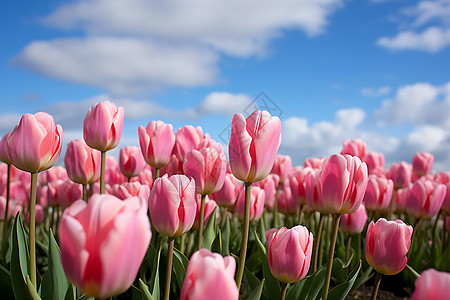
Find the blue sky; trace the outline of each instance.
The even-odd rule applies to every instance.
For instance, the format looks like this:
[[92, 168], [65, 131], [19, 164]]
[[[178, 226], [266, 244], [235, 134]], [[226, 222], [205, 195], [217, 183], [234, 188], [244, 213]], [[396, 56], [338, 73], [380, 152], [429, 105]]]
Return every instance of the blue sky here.
[[283, 140], [279, 153], [292, 155], [295, 164], [301, 164], [308, 156], [327, 156], [340, 150], [344, 138], [360, 138], [367, 142], [368, 151], [384, 152], [388, 164], [398, 160], [410, 161], [415, 151], [428, 151], [435, 155], [435, 165], [437, 170], [449, 170], [450, 164], [450, 1], [365, 0], [355, 1], [327, 0], [265, 1], [228, 1], [186, 0], [161, 2], [154, 0], [85, 0], [47, 1], [6, 1], [0, 13], [0, 98], [2, 105], [0, 120], [0, 134], [10, 131], [25, 112], [47, 111], [63, 126], [65, 143], [72, 139], [82, 137], [82, 121], [89, 107], [94, 103], [106, 99], [124, 107], [126, 118], [121, 146], [138, 143], [137, 127], [157, 118], [173, 124], [175, 129], [187, 124], [199, 125], [215, 139], [226, 144], [222, 139], [234, 112], [244, 113], [255, 105], [264, 106], [264, 100], [256, 97], [263, 92], [278, 108], [272, 112], [281, 117]]

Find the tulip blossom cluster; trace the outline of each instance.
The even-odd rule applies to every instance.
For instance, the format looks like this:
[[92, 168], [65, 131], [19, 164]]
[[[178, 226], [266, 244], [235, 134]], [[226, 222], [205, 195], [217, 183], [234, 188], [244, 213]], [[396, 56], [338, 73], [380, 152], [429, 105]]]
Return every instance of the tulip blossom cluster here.
[[[419, 151], [407, 161], [392, 162], [381, 152], [370, 151], [364, 140], [344, 139], [341, 152], [321, 157], [307, 157], [302, 161], [278, 152], [281, 142], [281, 120], [267, 111], [256, 110], [247, 116], [237, 113], [232, 117], [229, 141], [217, 142], [200, 126], [187, 125], [176, 129], [160, 120], [153, 120], [137, 128], [139, 144], [119, 146], [126, 108], [118, 107], [108, 100], [92, 105], [87, 113], [83, 125], [83, 139], [70, 140], [61, 159], [63, 130], [48, 113], [25, 114], [17, 125], [0, 140], [0, 213], [2, 223], [0, 261], [3, 271], [0, 280], [7, 296], [11, 294], [20, 299], [89, 297], [130, 299], [135, 297], [173, 299], [293, 299], [317, 290], [317, 298], [346, 297], [349, 290], [355, 290], [355, 283], [373, 288], [375, 297], [382, 276], [390, 276], [409, 271], [407, 276], [398, 276], [397, 280], [410, 288], [412, 299], [444, 299], [449, 281], [448, 256], [450, 244], [450, 171], [433, 171], [434, 155]], [[410, 277], [417, 276], [414, 286]], [[369, 276], [372, 269], [376, 276]], [[375, 277], [375, 282], [366, 279]]]

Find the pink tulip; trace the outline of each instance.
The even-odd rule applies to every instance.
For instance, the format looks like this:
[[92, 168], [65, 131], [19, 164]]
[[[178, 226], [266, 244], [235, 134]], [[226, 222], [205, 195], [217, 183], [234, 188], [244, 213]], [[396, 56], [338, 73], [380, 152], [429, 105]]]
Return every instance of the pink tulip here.
[[[205, 198], [204, 217], [204, 221], [203, 223], [205, 227], [214, 210], [217, 206], [216, 202], [212, 200], [207, 196]], [[195, 231], [199, 229], [200, 218], [201, 200], [201, 195], [197, 194], [196, 200], [197, 206], [195, 218], [194, 223], [192, 227]]]
[[267, 244], [270, 245], [270, 242], [274, 234], [278, 232], [279, 229], [277, 228], [273, 228], [266, 230], [265, 233]]
[[366, 236], [365, 255], [368, 263], [378, 272], [385, 275], [394, 275], [402, 271], [406, 265], [407, 261], [407, 257], [406, 256], [410, 247], [413, 230], [412, 226], [408, 226], [402, 220], [388, 221], [382, 217], [375, 223], [372, 221], [369, 223]]
[[[44, 220], [45, 216], [44, 209], [40, 204], [36, 204], [35, 211], [35, 224], [37, 225], [41, 224]], [[26, 210], [25, 208], [24, 212], [26, 215], [26, 221], [29, 225], [30, 223], [30, 214], [27, 208]]]
[[81, 138], [77, 140], [73, 140], [68, 143], [64, 159], [64, 163], [69, 177], [73, 182], [81, 184], [88, 184], [94, 182], [99, 179], [100, 173], [101, 153], [98, 151], [88, 146]]
[[120, 170], [124, 176], [129, 178], [133, 177], [138, 176], [140, 172], [145, 168], [145, 162], [141, 152], [140, 148], [136, 146], [127, 146], [120, 149], [119, 160], [119, 164]]
[[142, 185], [141, 183], [137, 182], [130, 182], [128, 183], [116, 184], [112, 186], [113, 195], [114, 195], [120, 199], [123, 200], [136, 196], [138, 196], [142, 198], [146, 201], [148, 201], [150, 193], [150, 188], [146, 185]]
[[277, 189], [279, 185], [280, 180], [278, 175], [276, 174], [269, 174], [267, 177], [260, 181], [253, 184], [253, 186], [258, 186], [264, 190], [265, 194], [265, 208], [269, 210], [270, 212], [273, 208]]
[[301, 205], [305, 205], [306, 203], [305, 187], [306, 183], [306, 176], [308, 172], [312, 171], [312, 168], [308, 167], [304, 167], [306, 168], [294, 168], [293, 172], [289, 175], [289, 180], [290, 186], [292, 193], [293, 198]]
[[6, 141], [10, 160], [17, 168], [27, 172], [34, 173], [41, 172], [54, 166], [58, 159], [61, 151], [62, 141], [62, 128], [59, 124], [55, 125], [54, 121], [52, 116], [44, 112], [39, 112], [34, 115], [30, 114], [23, 115], [19, 123], [10, 134]]
[[[6, 205], [6, 198], [4, 196], [0, 196], [0, 220], [3, 220], [5, 215]], [[13, 208], [10, 202], [10, 204], [8, 208], [7, 218], [12, 216], [11, 212], [12, 213]]]
[[[264, 190], [256, 186], [251, 188], [250, 211], [250, 221], [260, 220], [264, 209], [265, 198], [265, 194]], [[236, 203], [236, 207], [239, 219], [244, 220], [245, 196], [245, 191], [243, 188], [239, 194], [238, 199]]]
[[407, 195], [406, 202], [407, 203], [406, 208], [407, 212], [417, 218], [424, 219], [432, 218], [434, 216], [438, 213], [441, 207], [447, 192], [446, 186], [441, 184], [426, 180], [417, 180], [409, 190]]
[[191, 125], [186, 125], [186, 126], [179, 128], [175, 134], [176, 136], [176, 141], [174, 147], [174, 152], [179, 160], [184, 163], [184, 158], [186, 153], [190, 151], [198, 148], [199, 144], [203, 141], [204, 137], [203, 132], [201, 127], [199, 126], [195, 128]]
[[271, 171], [271, 173], [277, 174], [280, 178], [281, 183], [282, 182], [287, 179], [292, 170], [292, 164], [291, 157], [287, 155], [277, 155], [275, 162]]
[[412, 162], [412, 171], [416, 176], [420, 177], [429, 173], [432, 169], [434, 160], [434, 156], [431, 154], [427, 152], [417, 152], [414, 156]]
[[368, 172], [370, 174], [381, 175], [384, 171], [385, 159], [383, 153], [373, 152], [369, 152], [371, 153], [366, 153], [362, 160], [363, 161], [367, 164]]
[[296, 213], [299, 207], [297, 201], [293, 198], [291, 190], [289, 183], [289, 180], [287, 180], [283, 182], [281, 186], [278, 190], [277, 198], [278, 204], [278, 211], [286, 215], [291, 215]]
[[412, 295], [411, 300], [421, 300], [425, 299], [430, 300], [440, 300], [448, 298], [448, 289], [450, 285], [450, 273], [446, 272], [441, 272], [434, 269], [427, 269], [421, 273], [419, 278], [415, 282], [415, 289]]
[[115, 148], [118, 144], [121, 138], [124, 118], [124, 109], [121, 107], [117, 108], [114, 104], [108, 101], [105, 101], [95, 104], [90, 108], [84, 120], [83, 129], [85, 143], [93, 148], [104, 152]]
[[160, 169], [160, 175], [162, 175], [167, 174], [169, 177], [173, 175], [179, 174], [183, 174], [183, 162], [174, 154], [172, 154], [171, 159], [170, 157], [169, 163]]
[[144, 170], [139, 174], [138, 178], [138, 182], [139, 182], [143, 185], [149, 186], [150, 191], [153, 186], [153, 174], [151, 170], [146, 168], [144, 168]]
[[192, 150], [186, 153], [183, 168], [184, 172], [186, 175], [195, 179], [196, 187], [197, 194], [208, 195], [221, 189], [224, 183], [226, 171], [226, 159], [224, 154], [216, 150], [216, 148], [208, 147], [197, 150]]
[[7, 144], [7, 140], [10, 134], [10, 132], [7, 132], [0, 141], [0, 161], [6, 163], [4, 164], [12, 165], [11, 158], [10, 160], [9, 153]]
[[407, 163], [403, 161], [399, 162], [397, 162], [392, 164], [388, 172], [388, 176], [387, 177], [393, 180], [394, 184], [394, 188], [397, 189], [406, 187], [410, 187], [409, 186], [411, 182], [412, 172], [412, 166]]
[[103, 299], [120, 294], [127, 290], [135, 279], [138, 271], [146, 253], [151, 239], [151, 232], [148, 218], [146, 201], [139, 197], [130, 198], [124, 201], [110, 195], [93, 194], [87, 203], [81, 200], [75, 202], [65, 210], [60, 220], [59, 233], [62, 265], [67, 278], [89, 296]]
[[83, 194], [82, 187], [81, 185], [68, 180], [66, 180], [59, 184], [57, 188], [59, 190], [57, 191], [58, 197], [58, 201], [62, 208], [64, 209], [70, 206], [74, 202], [83, 198]]
[[348, 214], [342, 214], [340, 224], [343, 231], [344, 232], [351, 235], [355, 235], [361, 233], [363, 230], [368, 218], [364, 204], [362, 204], [357, 210], [352, 213]]
[[154, 185], [151, 191], [149, 199], [149, 209], [154, 227], [159, 232], [170, 237], [176, 237], [190, 230], [194, 222], [197, 208], [195, 190], [195, 179], [190, 179], [184, 175], [174, 175], [170, 177], [165, 175], [155, 180]]
[[226, 173], [224, 183], [221, 189], [216, 192], [211, 194], [210, 197], [213, 200], [220, 206], [223, 207], [227, 207], [231, 206], [236, 202], [238, 195], [237, 183], [235, 178], [232, 174], [228, 173]]
[[277, 117], [272, 117], [269, 112], [256, 110], [246, 119], [240, 114], [235, 114], [232, 120], [229, 148], [229, 156], [231, 169], [236, 178], [245, 182], [256, 182], [265, 178], [270, 172], [274, 164], [279, 146], [281, 142], [281, 120]]
[[[69, 178], [66, 169], [62, 166], [56, 166], [54, 167], [49, 169], [39, 174], [38, 179], [41, 183], [41, 184], [45, 184], [51, 181], [59, 179], [62, 180], [69, 180]], [[42, 177], [40, 176], [43, 175]]]
[[268, 240], [268, 257], [270, 269], [274, 277], [283, 282], [288, 283], [294, 283], [305, 277], [308, 272], [312, 255], [313, 243], [313, 236], [305, 226], [298, 225], [290, 229], [283, 227], [271, 236]]
[[401, 188], [403, 189], [398, 189], [395, 193], [393, 207], [393, 211], [400, 214], [404, 212], [406, 209], [406, 202], [409, 190], [409, 188]]
[[231, 256], [222, 257], [220, 254], [211, 252], [205, 249], [200, 249], [191, 256], [186, 272], [186, 276], [182, 286], [180, 300], [206, 300], [210, 299], [221, 300], [237, 300], [239, 297], [239, 292], [234, 279], [236, 267], [235, 259]]
[[154, 168], [160, 168], [168, 164], [175, 144], [176, 137], [171, 124], [166, 124], [161, 121], [150, 121], [146, 127], [142, 126], [139, 126], [138, 131], [140, 146], [145, 161]]
[[357, 156], [334, 154], [325, 160], [320, 171], [313, 171], [309, 172], [306, 178], [305, 194], [308, 204], [316, 210], [322, 213], [338, 213], [342, 214], [354, 212], [361, 204], [366, 190], [368, 179], [366, 164], [361, 162]]
[[[128, 178], [124, 176], [120, 170], [120, 166], [118, 162], [113, 156], [107, 155], [106, 154], [105, 171], [105, 182], [112, 186], [112, 185], [117, 184], [121, 184], [128, 181]], [[135, 181], [135, 178], [130, 179]]]
[[382, 210], [388, 207], [392, 198], [394, 185], [392, 180], [376, 176], [377, 175], [369, 175], [368, 185], [363, 199], [366, 209], [372, 211], [377, 211]]
[[323, 163], [324, 159], [325, 158], [319, 157], [321, 158], [317, 158], [309, 157], [311, 158], [306, 158], [304, 161], [304, 168], [311, 167], [309, 168], [316, 169], [320, 169]]
[[343, 144], [343, 148], [340, 154], [343, 155], [347, 154], [352, 156], [356, 156], [361, 159], [365, 156], [366, 145], [365, 142], [359, 139], [354, 140], [348, 139], [346, 139]]
[[51, 181], [47, 185], [47, 199], [48, 205], [53, 206], [60, 206], [59, 199], [60, 198], [58, 194], [59, 189], [58, 186], [65, 182], [64, 181], [59, 179]]

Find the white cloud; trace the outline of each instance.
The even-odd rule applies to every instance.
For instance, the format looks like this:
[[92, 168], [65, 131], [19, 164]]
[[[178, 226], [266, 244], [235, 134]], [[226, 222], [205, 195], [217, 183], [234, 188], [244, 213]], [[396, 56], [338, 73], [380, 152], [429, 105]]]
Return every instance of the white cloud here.
[[421, 26], [434, 20], [438, 20], [446, 25], [450, 25], [450, 0], [438, 0], [436, 1], [422, 1], [418, 3], [415, 7], [409, 7], [403, 10], [404, 14], [411, 17], [415, 17], [415, 20], [413, 22], [413, 26]]
[[232, 115], [237, 112], [241, 112], [252, 103], [252, 99], [248, 95], [242, 94], [234, 94], [226, 92], [212, 92], [205, 97], [198, 107], [198, 111], [204, 114], [225, 114]]
[[[6, 114], [2, 114], [0, 118], [0, 131], [5, 133], [13, 130], [15, 125], [18, 125], [22, 115], [15, 113], [4, 113]], [[1, 140], [1, 136], [0, 138]]]
[[391, 89], [389, 86], [381, 86], [383, 87], [375, 88], [369, 88], [371, 87], [361, 89], [361, 93], [363, 96], [370, 97], [378, 97], [383, 96], [390, 93]]
[[248, 1], [232, 0], [228, 1], [188, 0], [169, 1], [145, 0], [79, 0], [72, 3], [63, 4], [53, 12], [42, 19], [43, 24], [69, 31], [83, 32], [86, 36], [79, 38], [64, 38], [47, 41], [34, 41], [27, 45], [15, 60], [19, 65], [45, 76], [100, 88], [112, 94], [125, 95], [145, 93], [149, 90], [174, 86], [184, 87], [209, 85], [215, 81], [219, 72], [218, 63], [222, 54], [237, 57], [245, 57], [253, 55], [264, 55], [268, 44], [272, 39], [282, 36], [284, 30], [300, 30], [311, 36], [324, 32], [330, 15], [343, 5], [343, 0], [288, 0], [276, 2], [269, 0]]
[[450, 29], [444, 29], [437, 27], [431, 27], [420, 33], [417, 33], [413, 31], [405, 31], [400, 33], [393, 37], [381, 37], [377, 42], [378, 45], [394, 51], [407, 50], [415, 50], [428, 52], [433, 53], [438, 52], [450, 45]]

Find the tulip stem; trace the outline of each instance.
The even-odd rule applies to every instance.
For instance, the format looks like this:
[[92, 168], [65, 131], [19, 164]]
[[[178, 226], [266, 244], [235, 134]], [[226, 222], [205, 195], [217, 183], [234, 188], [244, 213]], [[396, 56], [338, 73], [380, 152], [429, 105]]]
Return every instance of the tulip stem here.
[[183, 233], [180, 237], [180, 249], [179, 249], [181, 253], [184, 253], [185, 248], [185, 244], [186, 236], [187, 233]]
[[29, 244], [30, 250], [30, 265], [29, 270], [31, 282], [35, 290], [37, 286], [36, 275], [36, 248], [35, 237], [36, 233], [35, 228], [35, 215], [36, 199], [36, 195], [37, 181], [38, 173], [31, 173], [31, 177], [30, 200], [30, 209], [29, 207], [30, 215], [30, 229], [29, 234], [30, 246]]
[[160, 168], [155, 168], [155, 180], [160, 177]]
[[165, 291], [164, 298], [165, 300], [169, 300], [170, 291], [171, 279], [172, 265], [173, 259], [174, 239], [173, 237], [169, 237], [168, 244], [168, 250], [167, 267], [166, 272]]
[[321, 243], [321, 237], [323, 229], [324, 220], [325, 220], [324, 216], [326, 216], [324, 214], [320, 214], [319, 223], [317, 231], [317, 235], [316, 240], [317, 242], [314, 243], [314, 257], [312, 273], [314, 273], [317, 269], [318, 256], [319, 252], [319, 247]]
[[281, 295], [280, 300], [284, 300], [286, 295], [287, 287], [287, 283], [283, 282], [281, 282]]
[[86, 203], [88, 199], [87, 190], [87, 186], [86, 184], [82, 184], [83, 192], [83, 199]]
[[377, 273], [375, 280], [374, 286], [372, 292], [371, 300], [376, 300], [381, 280], [382, 274], [378, 272]]
[[331, 279], [331, 274], [334, 255], [335, 245], [339, 227], [340, 217], [341, 219], [341, 214], [337, 213], [333, 214], [333, 230], [331, 238], [331, 242], [329, 251], [328, 260], [325, 279], [323, 296], [322, 298], [323, 300], [327, 300], [330, 281]]
[[273, 227], [278, 229], [279, 225], [278, 207], [278, 190], [277, 188], [275, 195], [273, 210]]
[[199, 225], [199, 232], [198, 237], [197, 250], [199, 250], [201, 248], [202, 244], [203, 228], [204, 224], [204, 217], [205, 201], [206, 195], [201, 195], [201, 204], [200, 208]]
[[104, 194], [105, 192], [105, 165], [106, 155], [106, 151], [101, 151], [101, 166], [100, 183], [100, 194]]
[[224, 207], [223, 210], [221, 218], [221, 223], [220, 228], [223, 228], [225, 224], [226, 220], [226, 219], [228, 216], [228, 211], [226, 207]]
[[248, 240], [249, 227], [251, 196], [251, 188], [252, 182], [245, 182], [245, 205], [243, 225], [242, 244], [241, 242], [240, 258], [238, 268], [236, 275], [236, 283], [239, 291], [241, 285], [245, 264], [246, 256]]
[[[434, 249], [436, 246], [435, 242], [436, 238], [436, 234], [437, 224], [439, 220], [441, 214], [441, 210], [439, 210], [438, 215], [437, 213], [436, 219], [433, 225], [432, 232], [432, 245]], [[444, 218], [444, 222], [445, 224], [445, 220]]]
[[299, 226], [302, 222], [303, 216], [303, 211], [304, 205], [300, 205], [298, 217], [298, 224]]
[[7, 240], [8, 224], [9, 212], [10, 184], [10, 174], [11, 166], [9, 163], [7, 166], [7, 175], [6, 194], [6, 203], [4, 216], [3, 221], [3, 230], [2, 239], [3, 245], [2, 250], [5, 245], [5, 243], [3, 243]]
[[347, 260], [350, 256], [351, 243], [352, 239], [352, 235], [349, 235], [347, 242], [346, 253], [346, 258]]

